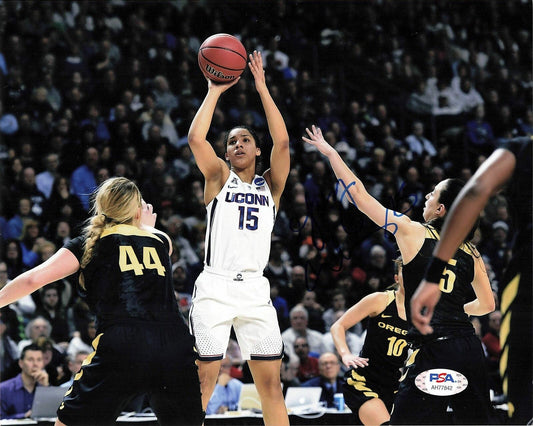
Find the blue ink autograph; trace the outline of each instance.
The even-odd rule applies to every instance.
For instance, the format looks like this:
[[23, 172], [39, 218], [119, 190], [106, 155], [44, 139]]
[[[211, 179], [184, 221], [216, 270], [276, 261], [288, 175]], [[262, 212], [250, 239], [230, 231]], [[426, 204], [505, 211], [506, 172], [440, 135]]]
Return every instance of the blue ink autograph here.
[[[298, 233], [307, 225], [309, 220], [311, 224], [311, 237], [313, 245], [319, 252], [327, 248], [329, 243], [331, 247], [329, 259], [330, 264], [324, 264], [307, 259], [305, 263], [306, 277], [306, 286], [309, 291], [315, 289], [315, 282], [310, 281], [310, 274], [314, 274], [318, 280], [322, 271], [325, 267], [329, 267], [332, 272], [341, 272], [345, 260], [350, 260], [351, 256], [346, 256], [342, 244], [335, 244], [335, 241], [326, 242], [328, 235], [323, 233], [322, 226], [315, 216], [315, 211], [320, 207], [316, 200], [309, 200], [306, 195], [306, 202], [307, 214], [302, 223], [295, 228], [291, 227], [291, 231]], [[393, 236], [398, 232], [398, 225], [394, 219], [404, 216], [417, 205], [419, 198], [416, 194], [411, 194], [404, 198], [401, 196], [406, 183], [402, 183], [396, 194], [399, 200], [406, 199], [409, 201], [410, 207], [403, 212], [398, 212], [385, 207], [385, 221], [383, 225], [372, 229], [358, 237], [363, 240], [369, 237], [379, 229], [383, 229]], [[359, 210], [355, 201], [349, 189], [357, 183], [354, 181], [347, 184], [341, 179], [338, 179], [332, 192], [330, 192], [326, 198], [326, 203], [336, 199], [340, 204], [345, 198]], [[347, 228], [345, 220], [341, 219], [340, 224], [346, 233], [352, 236], [361, 230], [363, 226], [353, 226], [353, 230]], [[360, 225], [365, 224], [365, 217], [360, 217]], [[396, 197], [392, 197], [392, 203], [394, 206]], [[339, 188], [343, 191], [337, 196], [339, 192]], [[389, 238], [388, 234], [385, 235]]]

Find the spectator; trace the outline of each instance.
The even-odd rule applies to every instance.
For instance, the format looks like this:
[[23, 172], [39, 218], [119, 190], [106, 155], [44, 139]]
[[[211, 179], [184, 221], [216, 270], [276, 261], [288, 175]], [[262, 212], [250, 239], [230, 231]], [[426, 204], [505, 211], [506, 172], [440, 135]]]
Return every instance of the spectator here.
[[19, 361], [19, 365], [22, 371], [15, 377], [0, 384], [0, 393], [2, 396], [0, 403], [1, 408], [0, 415], [0, 419], [21, 419], [31, 417], [31, 410], [33, 401], [35, 386], [49, 386], [48, 375], [44, 369], [43, 352], [37, 345], [32, 344], [25, 347], [22, 351]]
[[394, 272], [391, 266], [391, 262], [387, 262], [386, 251], [381, 245], [374, 245], [370, 251], [370, 256], [365, 267], [367, 292], [371, 293], [375, 291], [382, 291], [392, 282], [394, 282]]
[[42, 349], [43, 355], [44, 367], [48, 375], [50, 385], [54, 386], [58, 386], [65, 381], [68, 380], [67, 367], [65, 361], [65, 357], [64, 352], [55, 347], [53, 340], [44, 336], [38, 337], [35, 343]]
[[70, 355], [67, 358], [67, 362], [68, 370], [70, 373], [70, 379], [59, 386], [69, 388], [72, 386], [76, 376], [80, 371], [83, 363], [90, 353], [79, 350], [72, 358]]
[[173, 285], [174, 289], [178, 294], [178, 302], [181, 298], [186, 297], [189, 305], [190, 303], [190, 299], [193, 292], [194, 286], [194, 282], [191, 277], [187, 263], [184, 259], [180, 259], [180, 260], [172, 265], [172, 269]]
[[[145, 143], [139, 146], [139, 152], [148, 152], [148, 147], [145, 146], [146, 142], [150, 140], [150, 133], [155, 126], [159, 129], [158, 131], [161, 138], [166, 138], [170, 144], [176, 148], [179, 148], [179, 138], [174, 125], [163, 107], [156, 106], [150, 120], [144, 123], [142, 127], [142, 137]], [[154, 139], [153, 134], [152, 136], [152, 142]]]
[[[35, 303], [30, 294], [9, 305], [10, 306], [2, 309], [2, 315], [4, 315], [4, 322], [8, 327], [8, 334], [18, 343], [24, 336], [23, 325], [24, 327], [24, 321], [29, 321], [30, 316], [32, 319], [36, 308]], [[0, 289], [4, 287], [10, 280], [8, 277], [8, 266], [7, 262], [0, 260]], [[3, 312], [6, 308], [13, 311], [15, 316]]]
[[89, 196], [97, 188], [96, 176], [96, 172], [99, 159], [99, 151], [94, 147], [86, 147], [84, 155], [84, 163], [75, 169], [72, 173], [70, 180], [71, 186], [70, 190], [72, 194], [76, 195], [79, 199], [86, 213], [89, 209]]
[[286, 286], [280, 286], [280, 296], [284, 298], [288, 302], [289, 306], [295, 306], [296, 304], [301, 298], [306, 289], [306, 275], [305, 268], [300, 265], [293, 265], [290, 275], [290, 280]]
[[290, 327], [282, 333], [282, 337], [287, 354], [292, 358], [296, 356], [294, 349], [294, 343], [297, 337], [305, 337], [308, 342], [310, 351], [319, 356], [323, 351], [323, 337], [321, 333], [317, 331], [308, 328], [308, 314], [306, 309], [302, 306], [296, 306], [290, 310]]
[[[7, 328], [7, 334], [17, 343], [24, 337], [24, 329], [22, 321], [23, 320], [22, 316], [17, 311], [15, 302], [0, 309], [0, 317], [2, 317], [3, 321]], [[0, 289], [6, 286], [9, 281], [6, 262], [0, 259]]]
[[61, 221], [65, 221], [72, 227], [80, 223], [86, 216], [81, 200], [70, 191], [70, 183], [68, 177], [60, 176], [54, 181], [52, 191], [45, 207], [45, 211], [44, 216], [49, 228]]
[[309, 356], [309, 346], [306, 337], [297, 337], [294, 342], [293, 348], [296, 355], [299, 361], [299, 365], [297, 375], [297, 377], [300, 382], [304, 382], [319, 375], [318, 358], [313, 356]]
[[270, 286], [270, 296], [273, 305], [277, 312], [278, 320], [280, 327], [281, 331], [284, 331], [288, 327], [289, 323], [289, 306], [286, 300], [282, 297], [279, 294], [280, 285], [275, 279], [269, 278]]
[[9, 238], [4, 241], [4, 245], [5, 261], [7, 265], [7, 271], [9, 280], [13, 279], [20, 274], [26, 270], [23, 261], [23, 254], [22, 250], [21, 243], [18, 239]]
[[285, 287], [288, 285], [290, 278], [290, 268], [287, 261], [288, 254], [285, 250], [283, 242], [279, 237], [273, 235], [271, 242], [271, 248], [269, 260], [265, 269], [264, 274], [270, 281], [274, 280], [278, 282], [280, 287]]
[[71, 231], [71, 225], [66, 221], [61, 219], [57, 222], [51, 223], [49, 226], [49, 237], [52, 242], [57, 246], [55, 247], [61, 247], [73, 238]]
[[501, 395], [503, 391], [502, 386], [502, 380], [500, 376], [499, 366], [502, 349], [500, 341], [500, 331], [502, 315], [501, 311], [496, 310], [488, 315], [488, 331], [483, 335], [482, 340], [484, 346], [486, 350], [487, 360], [487, 367], [489, 378], [489, 387], [494, 390], [495, 394]]
[[409, 95], [406, 106], [407, 109], [415, 114], [422, 115], [428, 115], [432, 113], [433, 109], [433, 103], [434, 99], [431, 91], [425, 79], [419, 78], [416, 86], [416, 90]]
[[332, 291], [330, 302], [330, 307], [324, 312], [322, 316], [325, 326], [325, 331], [329, 332], [331, 326], [335, 321], [335, 313], [346, 310], [346, 299], [343, 291], [337, 288]]
[[6, 227], [7, 232], [4, 238], [7, 239], [11, 238], [16, 239], [21, 239], [24, 225], [25, 221], [29, 219], [35, 219], [35, 215], [31, 212], [32, 208], [31, 199], [29, 196], [21, 195], [18, 199], [18, 207], [17, 211], [13, 217], [8, 220]]
[[155, 102], [156, 108], [158, 107], [162, 108], [164, 112], [170, 116], [172, 116], [172, 114], [179, 106], [179, 102], [178, 98], [170, 89], [168, 81], [165, 77], [161, 75], [157, 75], [153, 81], [154, 88], [152, 92]]
[[479, 92], [473, 87], [472, 82], [470, 78], [466, 76], [462, 77], [456, 76], [452, 81], [451, 86], [455, 93], [457, 97], [462, 110], [464, 113], [468, 113], [472, 111], [479, 105], [483, 105], [484, 101]]
[[51, 325], [48, 320], [42, 317], [38, 316], [33, 319], [29, 321], [25, 328], [25, 333], [26, 339], [22, 340], [18, 343], [18, 348], [21, 353], [22, 349], [26, 346], [33, 343], [37, 343], [38, 338], [43, 337], [49, 338], [51, 334], [52, 329]]
[[90, 102], [86, 108], [86, 113], [85, 118], [80, 121], [79, 125], [81, 130], [86, 127], [91, 127], [94, 133], [95, 140], [97, 144], [103, 144], [111, 139], [110, 132], [107, 124], [102, 116], [100, 106], [95, 102]]
[[54, 84], [54, 78], [52, 72], [47, 72], [43, 77], [43, 86], [46, 90], [46, 100], [54, 112], [56, 113], [61, 110], [62, 104], [62, 96], [58, 88]]
[[319, 359], [319, 370], [320, 374], [319, 376], [302, 383], [301, 387], [321, 387], [322, 389], [320, 400], [325, 402], [328, 408], [332, 408], [336, 406], [334, 402], [334, 394], [342, 392], [343, 379], [339, 376], [340, 370], [340, 364], [336, 355], [330, 352], [326, 352], [321, 355]]
[[0, 317], [0, 348], [2, 356], [0, 358], [0, 381], [4, 381], [12, 378], [16, 376], [19, 370], [18, 366], [19, 352], [16, 342], [10, 337], [8, 327], [5, 316], [5, 308], [2, 308], [2, 313]]
[[45, 318], [50, 324], [52, 329], [51, 330], [50, 337], [60, 346], [64, 349], [66, 349], [70, 340], [69, 333], [69, 328], [65, 311], [62, 305], [58, 288], [55, 284], [49, 284], [40, 290], [41, 306], [36, 309], [35, 315]]
[[502, 314], [498, 309], [488, 314], [488, 330], [483, 336], [482, 340], [487, 350], [488, 354], [490, 360], [497, 363], [500, 358], [502, 349], [500, 343], [499, 336]]
[[232, 366], [232, 362], [230, 358], [227, 357], [222, 360], [216, 385], [212, 395], [207, 406], [206, 414], [223, 414], [229, 411], [237, 411], [239, 399], [242, 386], [242, 382], [239, 380], [231, 377], [230, 372]]
[[270, 38], [267, 49], [265, 50], [263, 54], [265, 62], [265, 67], [273, 71], [275, 70], [280, 72], [287, 68], [289, 64], [289, 56], [285, 53], [279, 50], [279, 46], [280, 36], [275, 36]]
[[466, 125], [466, 133], [468, 145], [468, 149], [477, 154], [490, 155], [494, 148], [494, 137], [491, 125], [485, 119], [485, 108], [483, 104], [479, 104], [475, 109], [474, 119], [467, 122]]
[[44, 159], [45, 170], [37, 174], [35, 178], [36, 185], [39, 190], [44, 194], [47, 199], [49, 199], [52, 192], [53, 184], [55, 179], [59, 177], [58, 169], [59, 165], [59, 157], [57, 153], [52, 152], [47, 154]]
[[433, 157], [437, 155], [437, 152], [432, 142], [424, 136], [424, 124], [420, 121], [415, 121], [412, 125], [412, 133], [405, 138], [405, 142], [407, 143], [412, 158], [416, 158], [422, 155], [423, 152], [427, 152], [431, 156]]
[[483, 255], [488, 257], [497, 281], [501, 282], [503, 273], [511, 255], [512, 247], [508, 241], [509, 227], [504, 221], [498, 220], [492, 224], [491, 229], [489, 233], [480, 245], [480, 251]]
[[185, 224], [182, 218], [178, 215], [173, 215], [168, 219], [166, 229], [168, 234], [179, 249], [181, 257], [186, 263], [189, 266], [195, 265], [200, 261], [198, 256], [192, 247], [189, 241], [184, 235], [187, 235], [188, 228]]
[[31, 219], [27, 219], [24, 224], [23, 231], [20, 242], [20, 244], [22, 251], [22, 261], [26, 269], [27, 268], [31, 268], [38, 264], [39, 260], [39, 256], [37, 252], [37, 245], [39, 238], [40, 231], [39, 227], [39, 223], [35, 220]]
[[312, 290], [307, 290], [304, 294], [299, 305], [303, 306], [307, 310], [308, 316], [308, 327], [313, 330], [320, 332], [321, 334], [325, 332], [325, 328], [324, 321], [322, 317], [324, 309], [321, 304], [317, 302], [317, 296], [316, 291]]

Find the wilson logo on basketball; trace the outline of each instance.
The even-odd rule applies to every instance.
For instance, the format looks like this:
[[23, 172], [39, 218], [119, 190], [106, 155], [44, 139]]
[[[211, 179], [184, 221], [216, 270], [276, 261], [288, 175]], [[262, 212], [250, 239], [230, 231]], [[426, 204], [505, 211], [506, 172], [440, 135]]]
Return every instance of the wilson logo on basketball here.
[[235, 78], [232, 76], [228, 76], [224, 74], [220, 71], [215, 69], [208, 64], [205, 64], [205, 71], [209, 74], [220, 79], [232, 80]]

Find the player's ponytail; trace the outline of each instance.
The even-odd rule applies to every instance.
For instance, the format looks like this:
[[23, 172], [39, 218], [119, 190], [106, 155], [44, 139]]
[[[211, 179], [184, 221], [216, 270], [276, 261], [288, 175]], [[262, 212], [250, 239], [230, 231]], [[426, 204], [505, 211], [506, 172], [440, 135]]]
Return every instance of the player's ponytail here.
[[102, 183], [98, 189], [93, 194], [93, 204], [92, 211], [93, 215], [84, 231], [85, 239], [84, 251], [80, 263], [80, 267], [81, 271], [79, 279], [80, 286], [85, 290], [85, 283], [83, 271], [94, 255], [95, 246], [106, 227], [122, 224], [131, 223], [137, 211], [141, 206], [141, 194], [135, 183], [125, 178], [111, 178]]

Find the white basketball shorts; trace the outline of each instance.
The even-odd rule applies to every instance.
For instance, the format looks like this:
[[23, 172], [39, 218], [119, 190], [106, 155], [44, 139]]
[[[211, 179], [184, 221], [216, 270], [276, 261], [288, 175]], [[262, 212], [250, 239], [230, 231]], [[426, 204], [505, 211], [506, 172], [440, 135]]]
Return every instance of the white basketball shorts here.
[[283, 345], [276, 312], [270, 298], [270, 286], [268, 280], [260, 273], [241, 273], [218, 271], [206, 267], [196, 280], [189, 317], [190, 332], [195, 336], [199, 359], [203, 361], [224, 359], [229, 339], [232, 325], [244, 360], [266, 360], [281, 359], [283, 355]]

